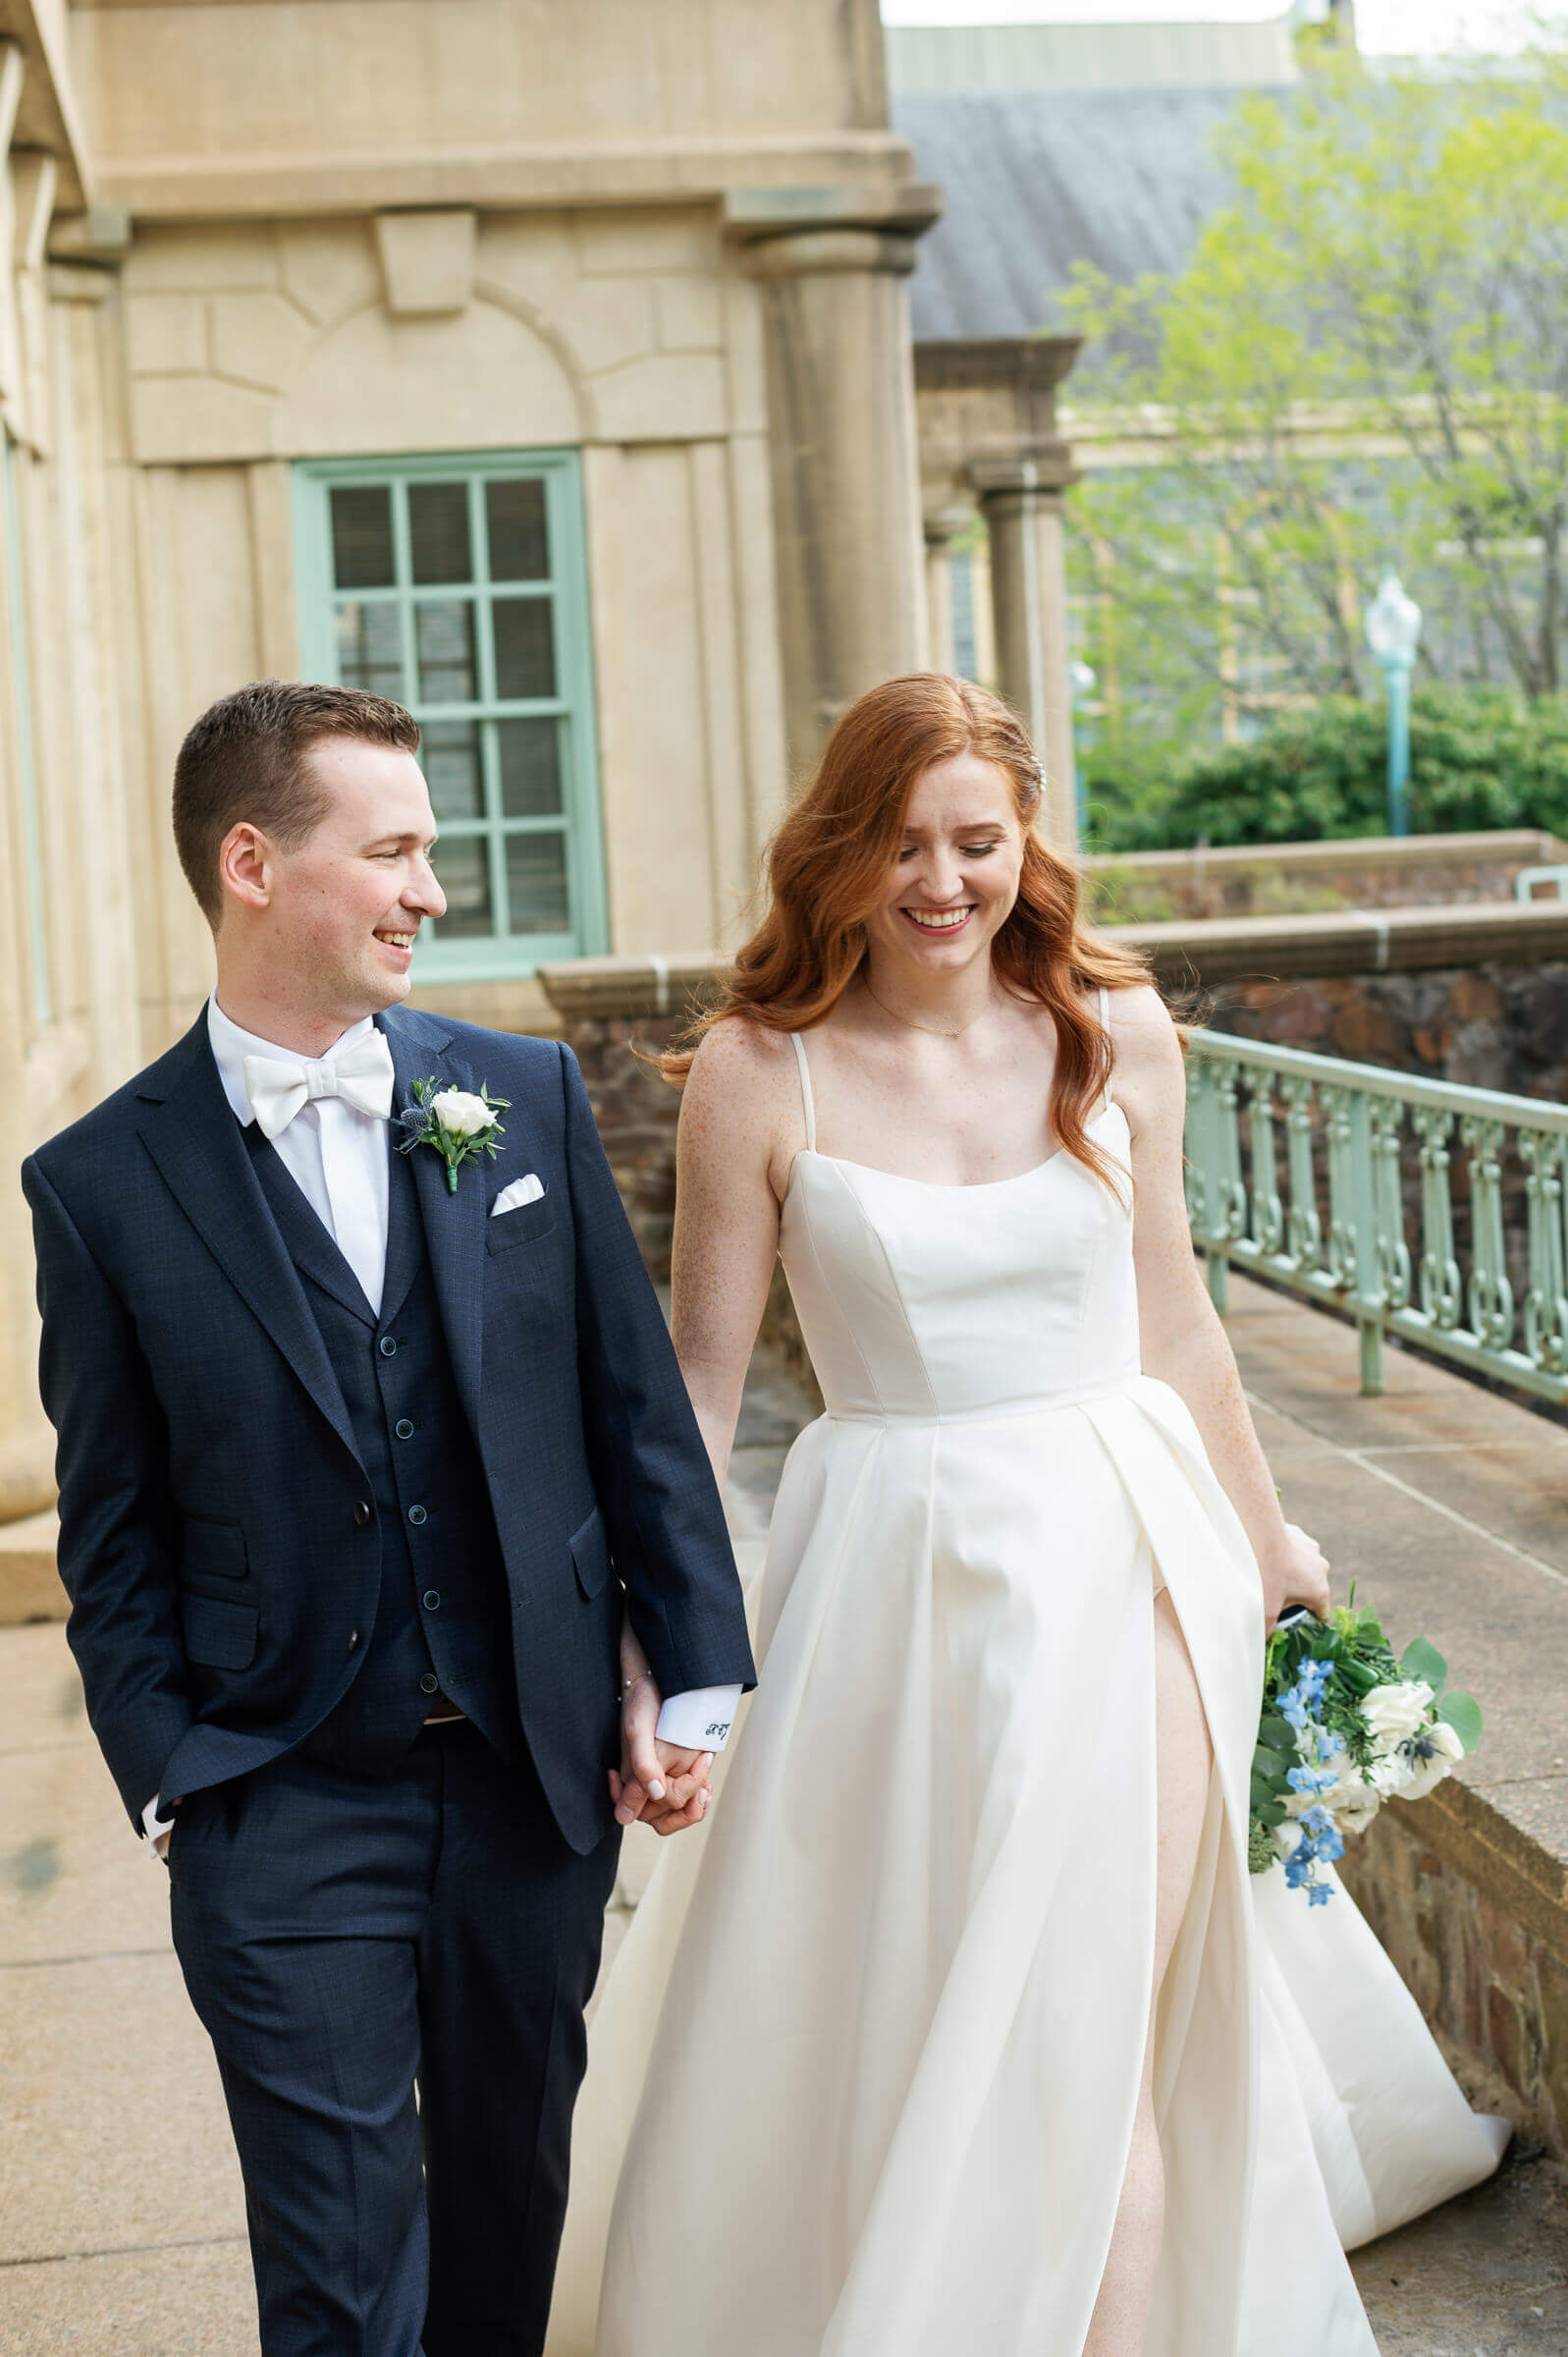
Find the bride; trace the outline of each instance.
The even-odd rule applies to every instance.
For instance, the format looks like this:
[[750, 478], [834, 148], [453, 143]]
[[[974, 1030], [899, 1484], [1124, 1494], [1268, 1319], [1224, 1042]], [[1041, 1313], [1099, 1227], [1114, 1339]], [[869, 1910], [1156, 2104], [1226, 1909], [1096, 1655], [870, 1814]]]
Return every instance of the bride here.
[[[1327, 1611], [1327, 1564], [1282, 1510], [1190, 1245], [1182, 1189], [1183, 1069], [1178, 1034], [1138, 961], [1082, 927], [1074, 873], [1036, 833], [1042, 776], [1021, 726], [997, 698], [963, 682], [918, 674], [879, 686], [846, 711], [771, 850], [769, 909], [682, 1071], [674, 1326], [684, 1376], [721, 1480], [776, 1255], [782, 1258], [828, 1412], [795, 1442], [778, 1497], [758, 1615], [765, 1669], [699, 1856], [666, 1851], [605, 1992], [578, 2123], [576, 2174], [549, 2344], [554, 2357], [1360, 2357], [1375, 2347], [1341, 2249], [1487, 2173], [1506, 2131], [1474, 2119], [1346, 1893], [1321, 1911], [1278, 1891], [1261, 1942], [1246, 1864], [1247, 1805], [1265, 1629], [1289, 1603]], [[659, 1811], [636, 1781], [617, 1782], [622, 1819]]]

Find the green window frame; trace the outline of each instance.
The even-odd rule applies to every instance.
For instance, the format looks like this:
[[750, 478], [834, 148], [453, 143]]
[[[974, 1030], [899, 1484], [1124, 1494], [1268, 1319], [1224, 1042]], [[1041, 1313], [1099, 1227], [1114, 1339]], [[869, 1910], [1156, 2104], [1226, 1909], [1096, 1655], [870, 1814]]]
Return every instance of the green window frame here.
[[524, 977], [543, 961], [601, 953], [609, 944], [580, 464], [577, 451], [547, 450], [297, 463], [294, 470], [301, 657], [306, 677], [370, 687], [406, 705], [422, 727], [421, 755], [438, 826], [437, 871], [449, 900], [448, 916], [420, 934], [414, 980], [448, 982]]

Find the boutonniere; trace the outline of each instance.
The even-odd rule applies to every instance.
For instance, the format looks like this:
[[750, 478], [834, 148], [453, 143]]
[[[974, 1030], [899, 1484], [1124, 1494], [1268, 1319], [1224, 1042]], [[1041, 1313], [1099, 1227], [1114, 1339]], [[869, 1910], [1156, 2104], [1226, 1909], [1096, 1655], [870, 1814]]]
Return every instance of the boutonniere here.
[[410, 1153], [416, 1146], [427, 1145], [441, 1155], [446, 1169], [448, 1191], [456, 1194], [459, 1168], [468, 1157], [483, 1154], [495, 1157], [505, 1132], [497, 1115], [510, 1109], [510, 1100], [493, 1099], [482, 1082], [479, 1094], [454, 1089], [440, 1089], [433, 1078], [412, 1083], [412, 1102], [396, 1117], [404, 1133], [398, 1142], [400, 1152]]

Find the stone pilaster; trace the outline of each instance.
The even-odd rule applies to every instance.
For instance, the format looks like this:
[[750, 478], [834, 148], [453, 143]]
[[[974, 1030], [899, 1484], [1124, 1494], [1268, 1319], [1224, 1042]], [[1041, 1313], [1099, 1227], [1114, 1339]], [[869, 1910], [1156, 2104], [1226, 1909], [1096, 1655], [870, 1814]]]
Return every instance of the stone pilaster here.
[[925, 666], [929, 659], [916, 444], [913, 369], [906, 284], [920, 236], [940, 211], [940, 192], [927, 187], [736, 192], [726, 202], [727, 224], [761, 294], [766, 355], [770, 456], [788, 757], [794, 775], [807, 772], [838, 716], [854, 697], [885, 678]]

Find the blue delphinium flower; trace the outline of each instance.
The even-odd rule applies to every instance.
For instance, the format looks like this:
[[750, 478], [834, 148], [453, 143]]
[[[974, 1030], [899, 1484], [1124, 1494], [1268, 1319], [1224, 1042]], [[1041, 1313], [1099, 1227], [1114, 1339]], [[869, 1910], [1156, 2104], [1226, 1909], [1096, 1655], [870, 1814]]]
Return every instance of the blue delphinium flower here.
[[1310, 1657], [1302, 1661], [1298, 1672], [1297, 1688], [1311, 1702], [1320, 1701], [1333, 1674], [1333, 1664]]
[[1304, 1813], [1300, 1821], [1305, 1835], [1311, 1836], [1315, 1857], [1333, 1861], [1343, 1855], [1343, 1837], [1329, 1813], [1320, 1805], [1315, 1805]]
[[1282, 1696], [1279, 1705], [1280, 1713], [1298, 1732], [1305, 1728], [1314, 1715], [1310, 1707], [1309, 1700], [1298, 1685]]
[[1325, 1883], [1313, 1882], [1308, 1889], [1309, 1905], [1326, 1904], [1333, 1894], [1332, 1887]]
[[1332, 1789], [1338, 1780], [1336, 1771], [1299, 1765], [1288, 1771], [1286, 1781], [1289, 1788], [1299, 1795], [1311, 1794], [1316, 1798]]

